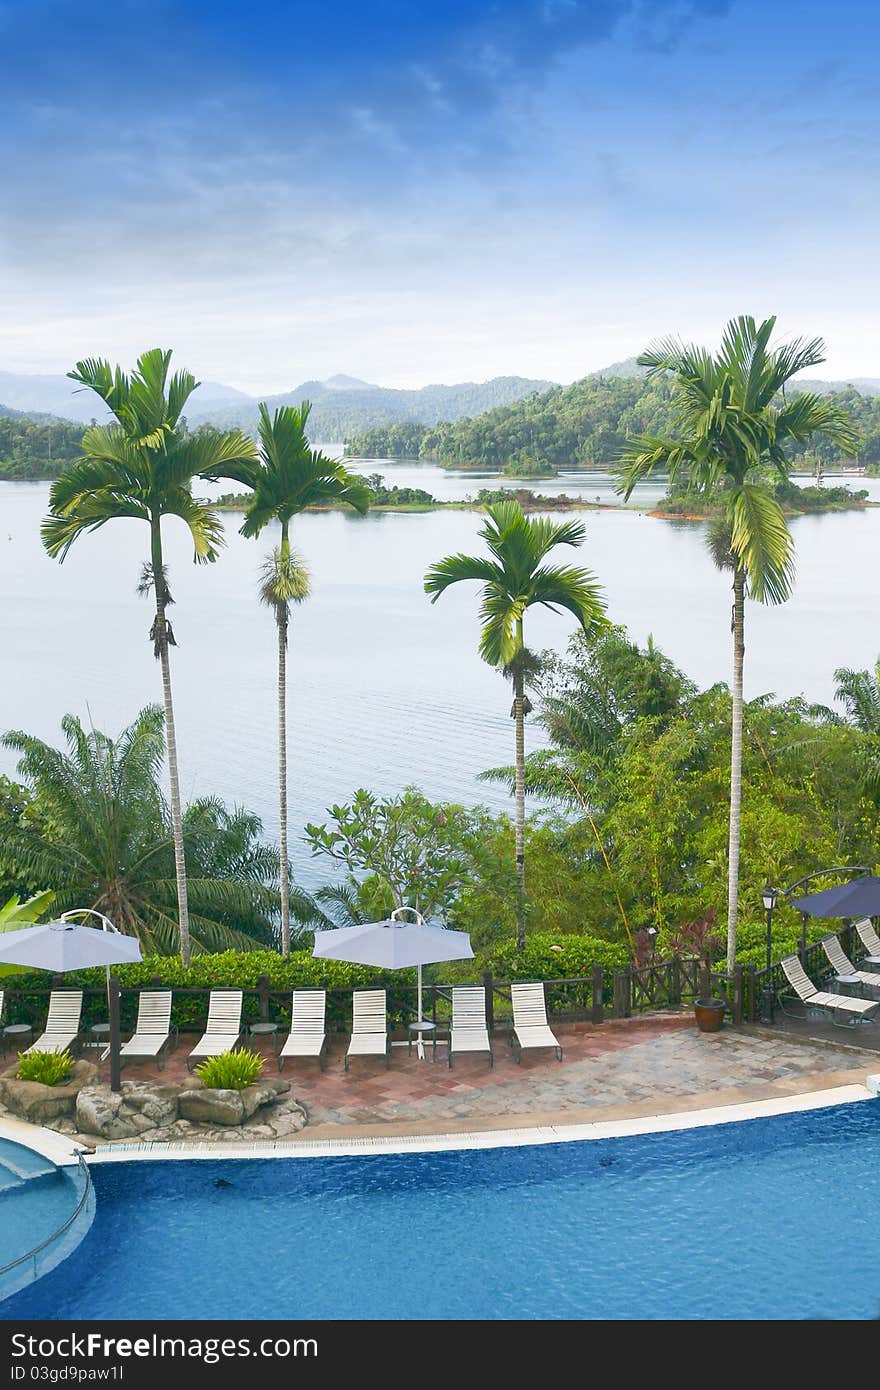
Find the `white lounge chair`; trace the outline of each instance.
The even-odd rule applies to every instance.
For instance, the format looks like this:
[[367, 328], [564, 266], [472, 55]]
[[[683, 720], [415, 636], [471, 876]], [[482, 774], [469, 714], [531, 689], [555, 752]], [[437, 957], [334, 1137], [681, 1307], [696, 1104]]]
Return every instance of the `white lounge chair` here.
[[837, 936], [831, 933], [821, 943], [830, 964], [838, 977], [859, 987], [880, 990], [880, 973], [858, 970], [847, 956]]
[[515, 1049], [516, 1062], [520, 1063], [523, 1050], [553, 1048], [559, 1061], [563, 1059], [563, 1049], [548, 1024], [544, 986], [539, 983], [515, 983], [510, 986], [513, 1009], [513, 1027], [511, 1033], [511, 1043]]
[[870, 918], [865, 918], [855, 923], [855, 928], [868, 954], [863, 960], [880, 968], [880, 937], [877, 933]]
[[386, 990], [356, 990], [353, 995], [353, 1025], [349, 1046], [344, 1060], [345, 1070], [349, 1070], [349, 1061], [352, 1056], [385, 1056], [386, 1068], [390, 1067], [390, 1040], [387, 1027], [386, 1002]]
[[64, 990], [51, 992], [48, 1014], [44, 1032], [26, 1051], [24, 1055], [35, 1051], [58, 1053], [74, 1049], [79, 1039], [83, 992]]
[[164, 1067], [165, 1052], [171, 1044], [173, 1034], [175, 1047], [177, 1040], [177, 1029], [171, 1026], [172, 991], [144, 991], [139, 994], [137, 1019], [134, 1033], [121, 1049], [120, 1055], [123, 1062], [127, 1060], [157, 1060], [159, 1071]]
[[324, 1070], [328, 1038], [326, 1027], [326, 990], [294, 990], [292, 996], [290, 1032], [279, 1055], [278, 1062], [279, 1071], [283, 1070], [284, 1062], [289, 1057], [318, 1057], [321, 1070]]
[[488, 1033], [486, 1014], [486, 994], [483, 986], [460, 986], [452, 989], [452, 1017], [448, 1053], [448, 1066], [452, 1067], [455, 1054], [467, 1052], [484, 1053], [488, 1055], [490, 1068], [495, 1065]]
[[205, 1033], [189, 1054], [186, 1065], [189, 1070], [196, 1060], [216, 1056], [235, 1049], [241, 1040], [242, 1030], [241, 1018], [243, 994], [241, 990], [213, 990], [210, 995], [207, 1025]]
[[807, 1010], [814, 1007], [830, 1013], [832, 1022], [841, 1026], [853, 1026], [858, 1022], [871, 1020], [866, 1016], [875, 1014], [880, 1003], [870, 1000], [853, 998], [818, 990], [806, 973], [797, 955], [792, 955], [779, 962], [797, 997]]

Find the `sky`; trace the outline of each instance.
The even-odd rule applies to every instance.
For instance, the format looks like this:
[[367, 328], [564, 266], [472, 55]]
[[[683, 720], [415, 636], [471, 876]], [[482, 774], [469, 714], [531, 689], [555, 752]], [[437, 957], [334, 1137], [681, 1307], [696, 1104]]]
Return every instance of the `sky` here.
[[514, 374], [566, 382], [637, 352], [662, 333], [714, 344], [728, 316], [777, 313], [782, 334], [822, 334], [828, 346], [826, 377], [880, 376], [877, 270], [880, 6], [856, 0], [435, 0], [324, 0], [270, 4], [263, 0], [0, 0], [0, 370], [61, 372], [93, 353], [129, 364], [146, 346], [166, 345], [200, 377], [263, 393], [341, 372], [399, 388]]

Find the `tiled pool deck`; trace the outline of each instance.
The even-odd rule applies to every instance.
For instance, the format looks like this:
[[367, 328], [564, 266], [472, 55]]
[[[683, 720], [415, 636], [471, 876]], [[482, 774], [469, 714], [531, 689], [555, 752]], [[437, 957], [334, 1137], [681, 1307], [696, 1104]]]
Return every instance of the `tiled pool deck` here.
[[[594, 1026], [587, 1024], [557, 1026], [566, 1057], [560, 1065], [551, 1052], [527, 1055], [518, 1067], [504, 1035], [493, 1038], [495, 1065], [491, 1070], [483, 1056], [464, 1057], [449, 1071], [444, 1044], [438, 1045], [437, 1062], [421, 1061], [404, 1046], [394, 1046], [390, 1071], [375, 1059], [354, 1059], [347, 1074], [343, 1066], [346, 1038], [337, 1038], [323, 1074], [314, 1062], [288, 1064], [283, 1074], [310, 1116], [301, 1141], [359, 1136], [417, 1135], [633, 1118], [773, 1099], [862, 1083], [869, 1072], [880, 1071], [880, 1056], [849, 1045], [847, 1037], [823, 1042], [786, 1034], [728, 1028], [715, 1035], [699, 1035], [689, 1015], [653, 1015]], [[186, 1055], [195, 1040], [184, 1036], [161, 1076], [166, 1081], [184, 1080]], [[141, 1063], [124, 1069], [126, 1080], [148, 1079], [158, 1075], [152, 1067]], [[268, 1074], [276, 1074], [270, 1047], [264, 1047]]]

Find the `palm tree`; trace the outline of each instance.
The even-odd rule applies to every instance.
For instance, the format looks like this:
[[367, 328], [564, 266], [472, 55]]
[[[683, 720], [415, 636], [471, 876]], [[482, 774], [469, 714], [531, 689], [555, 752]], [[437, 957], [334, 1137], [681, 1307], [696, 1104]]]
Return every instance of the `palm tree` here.
[[261, 573], [259, 592], [261, 601], [272, 609], [277, 625], [278, 662], [279, 826], [279, 874], [281, 898], [281, 943], [284, 956], [290, 953], [287, 775], [287, 650], [291, 603], [302, 603], [309, 594], [309, 576], [301, 558], [290, 544], [290, 524], [294, 516], [313, 506], [344, 503], [365, 514], [371, 494], [367, 485], [338, 462], [311, 448], [305, 431], [311, 404], [304, 402], [298, 407], [280, 407], [271, 416], [265, 404], [260, 403], [260, 459], [228, 473], [254, 490], [240, 534], [256, 538], [271, 521], [278, 521], [281, 528], [280, 545], [266, 558]]
[[637, 484], [657, 469], [667, 469], [672, 481], [681, 470], [694, 490], [717, 498], [723, 509], [723, 533], [714, 535], [715, 556], [724, 564], [727, 553], [733, 573], [733, 654], [727, 956], [729, 970], [734, 967], [737, 933], [742, 774], [744, 603], [746, 594], [761, 603], [778, 604], [789, 598], [794, 578], [793, 543], [783, 513], [772, 491], [772, 479], [787, 480], [790, 468], [785, 446], [804, 446], [819, 432], [845, 449], [855, 449], [858, 439], [846, 414], [808, 391], [786, 398], [785, 387], [797, 373], [824, 361], [823, 340], [796, 340], [771, 349], [769, 343], [776, 321], [772, 316], [758, 325], [752, 317], [742, 316], [728, 323], [718, 354], [670, 338], [653, 345], [637, 359], [651, 377], [671, 374], [678, 438], [639, 436], [628, 442], [621, 456], [623, 495], [628, 499]]
[[580, 546], [585, 538], [585, 528], [580, 521], [551, 522], [548, 518], [527, 518], [515, 500], [489, 506], [479, 533], [493, 558], [473, 557], [461, 554], [450, 556], [429, 568], [424, 587], [434, 603], [450, 585], [467, 580], [482, 582], [480, 653], [489, 664], [508, 673], [514, 688], [512, 716], [515, 721], [515, 854], [517, 878], [516, 938], [519, 949], [524, 948], [526, 929], [525, 860], [525, 767], [524, 722], [528, 707], [525, 692], [526, 675], [534, 661], [524, 642], [524, 613], [535, 604], [570, 611], [587, 634], [597, 633], [605, 624], [605, 604], [598, 581], [590, 571], [576, 567], [541, 565], [548, 553], [559, 545]]
[[[163, 711], [159, 705], [146, 707], [116, 739], [87, 728], [72, 714], [61, 720], [68, 750], [63, 751], [20, 731], [7, 732], [1, 743], [19, 754], [19, 771], [33, 791], [40, 818], [23, 818], [8, 836], [7, 851], [11, 860], [54, 891], [58, 911], [87, 905], [107, 914], [122, 931], [138, 936], [145, 950], [171, 954], [178, 947], [173, 833], [169, 809], [159, 785], [164, 757]], [[238, 809], [230, 811], [212, 799], [202, 799], [183, 809], [182, 828], [189, 869], [192, 943], [200, 950], [245, 949], [276, 943], [278, 899], [275, 854], [260, 840], [260, 820]], [[311, 921], [316, 909], [307, 894], [296, 893], [295, 906], [301, 922]]]
[[198, 383], [185, 369], [169, 377], [171, 351], [152, 349], [141, 356], [131, 376], [101, 359], [82, 360], [68, 376], [101, 397], [116, 420], [108, 426], [92, 426], [83, 434], [81, 458], [57, 478], [50, 492], [50, 511], [42, 526], [42, 540], [49, 554], [63, 561], [74, 542], [82, 535], [123, 517], [147, 522], [150, 529], [150, 562], [144, 566], [138, 592], [154, 594], [156, 615], [149, 635], [161, 667], [175, 857], [180, 956], [188, 964], [191, 947], [176, 735], [168, 648], [176, 642], [166, 612], [172, 601], [163, 559], [162, 519], [176, 515], [190, 528], [196, 563], [215, 560], [223, 539], [223, 526], [215, 510], [192, 496], [192, 482], [226, 476], [225, 470], [256, 458], [255, 444], [238, 430], [223, 433], [207, 430], [189, 434], [182, 419], [183, 408]]

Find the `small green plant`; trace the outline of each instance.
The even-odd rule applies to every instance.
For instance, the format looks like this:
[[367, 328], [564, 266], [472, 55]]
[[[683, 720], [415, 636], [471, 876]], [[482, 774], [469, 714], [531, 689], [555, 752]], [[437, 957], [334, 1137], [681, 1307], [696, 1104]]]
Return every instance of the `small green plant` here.
[[256, 1081], [263, 1069], [263, 1058], [257, 1054], [246, 1050], [234, 1052], [227, 1052], [206, 1060], [198, 1065], [195, 1070], [205, 1087], [213, 1089], [228, 1089], [241, 1090]]
[[20, 1054], [18, 1068], [16, 1073], [17, 1079], [24, 1081], [33, 1081], [52, 1086], [61, 1084], [67, 1080], [73, 1065], [73, 1059], [68, 1051], [58, 1053], [35, 1051], [28, 1054]]

